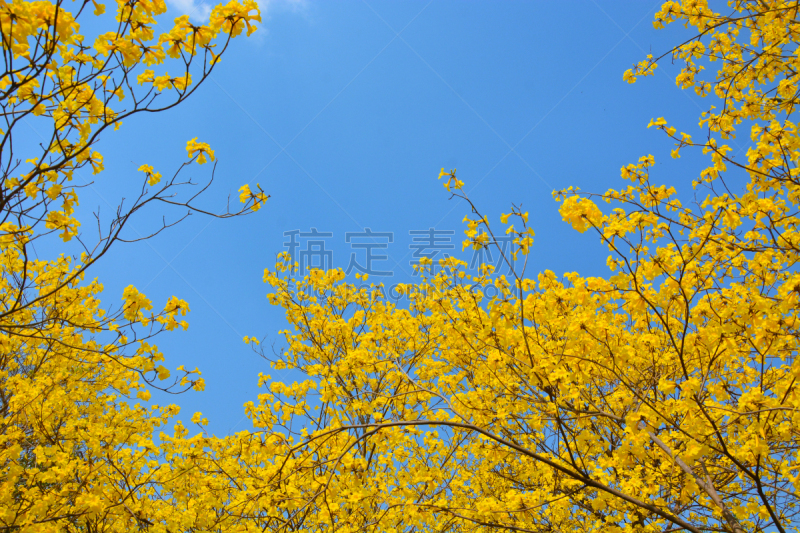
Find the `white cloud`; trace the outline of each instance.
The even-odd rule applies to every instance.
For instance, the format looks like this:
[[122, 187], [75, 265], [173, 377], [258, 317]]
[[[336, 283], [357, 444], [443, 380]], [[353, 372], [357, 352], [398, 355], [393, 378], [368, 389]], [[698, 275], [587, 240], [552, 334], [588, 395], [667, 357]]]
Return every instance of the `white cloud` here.
[[[268, 23], [272, 16], [284, 12], [288, 12], [306, 17], [309, 0], [255, 0], [257, 3], [261, 12], [262, 22], [256, 25], [259, 29], [247, 40], [257, 46], [263, 44], [265, 37], [269, 34]], [[218, 1], [229, 1], [227, 0], [215, 0]]]
[[[196, 22], [207, 22], [213, 6], [201, 0], [167, 0], [169, 6], [182, 15], [189, 15], [190, 19]], [[302, 10], [307, 7], [307, 0], [256, 0], [262, 13], [262, 17], [265, 21], [272, 12], [288, 11], [295, 12]]]
[[207, 21], [211, 12], [211, 6], [205, 2], [194, 0], [168, 0], [169, 6], [180, 12], [183, 15], [189, 15], [190, 19], [198, 22]]
[[308, 3], [307, 0], [256, 0], [261, 11], [262, 19], [265, 21], [274, 12], [286, 11], [297, 12], [305, 9]]

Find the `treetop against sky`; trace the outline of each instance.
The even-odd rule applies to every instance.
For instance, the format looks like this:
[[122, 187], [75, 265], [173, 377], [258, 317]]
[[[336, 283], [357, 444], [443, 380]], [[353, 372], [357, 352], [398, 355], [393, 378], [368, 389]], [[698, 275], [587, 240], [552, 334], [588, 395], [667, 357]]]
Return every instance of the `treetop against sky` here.
[[[201, 92], [167, 114], [150, 116], [156, 127], [128, 120], [105, 151], [126, 149], [126, 153], [106, 155], [105, 168], [132, 176], [141, 164], [150, 164], [165, 176], [178, 167], [184, 140], [197, 136], [214, 148], [220, 166], [205, 205], [221, 211], [229, 195], [235, 202], [241, 183], [259, 183], [271, 197], [269, 211], [260, 211], [256, 219], [217, 223], [195, 216], [156, 239], [111, 251], [125, 257], [129, 275], [111, 267], [99, 275], [108, 289], [134, 285], [149, 294], [180, 295], [192, 304], [192, 333], [160, 340], [167, 358], [173, 357], [172, 341], [207, 371], [207, 392], [182, 399], [187, 410], [207, 412], [214, 433], [225, 434], [241, 419], [241, 405], [258, 393], [254, 376], [266, 368], [239, 340], [246, 335], [267, 335], [270, 344], [283, 321], [282, 313], [265, 308], [262, 272], [280, 251], [293, 251], [316, 264], [372, 273], [370, 281], [385, 282], [387, 294], [395, 284], [413, 280], [413, 266], [422, 255], [456, 254], [475, 268], [480, 261], [498, 262], [499, 254], [492, 250], [460, 251], [466, 205], [452, 200], [436, 179], [441, 167], [456, 168], [489, 216], [506, 212], [511, 201], [529, 210], [537, 241], [530, 269], [602, 274], [607, 253], [592, 236], [577, 234], [563, 223], [551, 191], [571, 185], [602, 192], [617, 182], [621, 166], [652, 152], [663, 166], [673, 165], [667, 144], [647, 125], [654, 116], [685, 117], [687, 130], [695, 124], [702, 100], [691, 92], [678, 90], [666, 64], [644, 91], [621, 80], [623, 72], [650, 50], [668, 50], [675, 39], [690, 33], [677, 26], [656, 33], [650, 24], [658, 3], [585, 3], [580, 10], [568, 5], [515, 3], [498, 10], [487, 4], [433, 3], [289, 4], [269, 3], [263, 29], [228, 52]], [[127, 182], [122, 179], [95, 184], [98, 196], [81, 203], [88, 210], [112, 208], [102, 199], [117, 196]], [[687, 152], [679, 162], [702, 171], [703, 161]], [[141, 235], [156, 226], [133, 222]], [[691, 179], [673, 185], [688, 194]]]
[[490, 531], [786, 531], [796, 528], [798, 449], [798, 204], [800, 143], [794, 120], [799, 80], [797, 2], [734, 2], [710, 6], [704, 2], [546, 4], [227, 2], [117, 0], [115, 4], [17, 1], [0, 5], [5, 71], [0, 78], [2, 183], [0, 187], [0, 527], [10, 531]]

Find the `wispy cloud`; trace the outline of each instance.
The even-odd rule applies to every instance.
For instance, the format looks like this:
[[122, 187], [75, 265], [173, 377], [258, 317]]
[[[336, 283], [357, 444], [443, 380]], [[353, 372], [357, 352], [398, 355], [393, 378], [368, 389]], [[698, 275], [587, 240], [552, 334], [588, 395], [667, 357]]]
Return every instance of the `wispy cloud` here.
[[[189, 15], [190, 19], [199, 22], [207, 21], [212, 9], [212, 5], [201, 0], [167, 0], [170, 7], [182, 15]], [[266, 19], [271, 13], [278, 11], [299, 11], [307, 8], [308, 0], [256, 0], [262, 13], [262, 18]]]
[[268, 14], [273, 11], [282, 11], [280, 10], [297, 11], [306, 8], [309, 1], [305, 0], [256, 0], [262, 12], [262, 16]]
[[197, 21], [204, 21], [208, 20], [211, 10], [211, 6], [204, 2], [196, 0], [168, 0], [168, 6], [178, 11], [182, 15], [189, 15], [190, 19]]

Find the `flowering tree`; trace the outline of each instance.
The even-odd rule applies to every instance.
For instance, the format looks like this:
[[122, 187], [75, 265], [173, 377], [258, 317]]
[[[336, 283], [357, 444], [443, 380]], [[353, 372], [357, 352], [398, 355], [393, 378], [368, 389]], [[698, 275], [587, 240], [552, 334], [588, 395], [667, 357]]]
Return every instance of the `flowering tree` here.
[[[704, 0], [667, 1], [655, 17], [656, 28], [678, 22], [697, 29], [697, 35], [665, 54], [681, 64], [677, 85], [715, 101], [700, 118], [707, 137], [697, 141], [660, 118], [650, 123], [676, 142], [673, 158], [688, 150], [702, 150], [710, 164], [692, 183], [699, 202], [685, 206], [671, 186], [654, 183], [652, 155], [621, 169], [627, 184], [602, 194], [585, 194], [572, 188], [555, 192], [564, 219], [580, 232], [594, 231], [609, 249], [610, 276], [586, 278], [575, 273], [526, 275], [525, 263], [534, 242], [527, 214], [516, 208], [501, 217], [501, 231], [472, 204], [464, 246], [493, 246], [497, 230], [514, 236], [514, 245], [503, 258], [513, 272], [508, 276], [495, 275], [489, 265], [476, 276], [467, 273], [463, 262], [448, 258], [422, 282], [401, 287], [411, 303], [403, 309], [384, 299], [379, 287], [345, 283], [342, 271], [316, 272], [295, 280], [296, 268], [285, 254], [265, 276], [272, 304], [284, 307], [291, 329], [284, 332], [288, 347], [274, 359], [274, 367], [301, 370], [309, 379], [292, 385], [262, 380], [270, 389], [246, 409], [257, 430], [226, 442], [239, 455], [225, 468], [241, 487], [235, 512], [271, 530], [368, 531], [693, 531], [784, 531], [797, 528], [800, 408], [798, 344], [800, 229], [800, 138], [793, 120], [800, 81], [798, 2], [732, 0], [727, 14], [715, 13]], [[624, 74], [628, 83], [653, 73], [659, 59], [649, 57]], [[448, 191], [469, 201], [456, 173], [441, 171]], [[725, 177], [732, 175], [747, 181], [740, 190]], [[594, 200], [608, 201], [614, 210], [602, 211]], [[716, 66], [715, 77], [702, 76], [709, 66]], [[736, 138], [743, 127], [750, 137]]]
[[[140, 167], [141, 192], [131, 205], [119, 207], [109, 220], [96, 219], [97, 236], [82, 231], [76, 212], [81, 172], [101, 172], [104, 158], [94, 148], [101, 136], [134, 115], [164, 111], [185, 101], [210, 74], [234, 37], [253, 31], [260, 16], [254, 0], [234, 1], [213, 8], [208, 25], [193, 25], [187, 16], [178, 17], [170, 30], [157, 34], [156, 17], [167, 12], [164, 0], [117, 0], [115, 17], [102, 17], [109, 29], [90, 42], [80, 34], [79, 20], [104, 14], [105, 6], [94, 1], [15, 0], [0, 3], [0, 34], [5, 71], [0, 76], [0, 174], [0, 464], [0, 531], [128, 531], [139, 528], [174, 531], [208, 527], [217, 519], [210, 504], [202, 513], [175, 513], [192, 475], [196, 442], [186, 438], [179, 424], [174, 439], [163, 435], [156, 446], [155, 431], [177, 412], [177, 407], [144, 406], [134, 401], [149, 399], [151, 386], [175, 392], [189, 388], [203, 389], [199, 372], [181, 368], [173, 382], [151, 337], [162, 331], [186, 327], [187, 303], [173, 296], [156, 312], [150, 301], [133, 287], [125, 289], [121, 308], [103, 308], [98, 299], [102, 284], [83, 280], [86, 269], [103, 257], [115, 242], [126, 240], [125, 225], [144, 205], [157, 204], [204, 212], [194, 204], [198, 192], [177, 173], [167, 179], [147, 164]], [[268, 197], [242, 187], [243, 209], [214, 216], [229, 217], [257, 210]], [[215, 160], [210, 146], [195, 139], [187, 142], [188, 164]], [[48, 249], [79, 252], [77, 257], [63, 254], [48, 258], [37, 255], [33, 244], [50, 241]], [[31, 127], [39, 136], [38, 147], [21, 143], [19, 129]]]

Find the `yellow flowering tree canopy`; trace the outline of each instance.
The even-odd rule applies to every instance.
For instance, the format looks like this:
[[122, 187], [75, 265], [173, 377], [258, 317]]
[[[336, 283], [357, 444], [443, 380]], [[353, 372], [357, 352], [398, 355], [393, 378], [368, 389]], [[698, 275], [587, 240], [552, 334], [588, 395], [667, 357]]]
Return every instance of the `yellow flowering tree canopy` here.
[[[681, 202], [673, 186], [658, 184], [651, 155], [621, 169], [628, 184], [601, 194], [585, 194], [572, 188], [555, 192], [564, 220], [580, 232], [594, 232], [609, 248], [609, 277], [583, 277], [576, 273], [527, 275], [525, 265], [535, 237], [524, 212], [517, 208], [502, 216], [500, 230], [470, 202], [465, 247], [493, 246], [500, 231], [514, 236], [514, 245], [503, 259], [514, 269], [509, 276], [494, 275], [490, 266], [474, 276], [456, 259], [445, 260], [421, 282], [401, 287], [410, 304], [396, 307], [379, 286], [347, 284], [341, 271], [313, 271], [302, 280], [286, 254], [265, 275], [271, 304], [284, 307], [290, 327], [284, 332], [287, 348], [272, 358], [274, 367], [304, 372], [308, 379], [290, 385], [261, 379], [269, 389], [246, 409], [257, 431], [227, 441], [224, 448], [238, 456], [217, 470], [219, 484], [238, 483], [230, 515], [255, 521], [269, 531], [510, 531], [532, 533], [569, 531], [744, 532], [797, 530], [800, 465], [800, 318], [800, 214], [800, 138], [794, 121], [800, 78], [798, 3], [775, 0], [734, 0], [713, 10], [704, 0], [667, 1], [655, 17], [655, 27], [683, 23], [697, 34], [664, 56], [681, 65], [676, 84], [715, 101], [699, 119], [707, 134], [700, 142], [659, 117], [650, 122], [675, 142], [674, 158], [687, 150], [701, 150], [709, 165], [693, 181], [696, 203]], [[650, 57], [623, 75], [630, 82], [654, 72], [657, 60]], [[462, 181], [443, 169], [447, 191], [466, 200]]]
[[[285, 348], [272, 357], [274, 368], [301, 371], [306, 379], [288, 385], [260, 375], [264, 393], [244, 407], [255, 429], [220, 438], [190, 433], [180, 422], [164, 433], [178, 407], [150, 405], [150, 390], [203, 390], [200, 370], [168, 369], [153, 338], [161, 332], [187, 328], [188, 303], [175, 296], [158, 306], [132, 285], [123, 290], [120, 306], [102, 307], [100, 282], [85, 279], [86, 270], [121, 240], [126, 222], [148, 203], [206, 212], [175, 194], [188, 184], [143, 161], [136, 174], [143, 192], [127, 209], [120, 208], [95, 243], [85, 240], [76, 212], [82, 171], [102, 172], [103, 158], [93, 148], [104, 131], [139, 113], [165, 110], [184, 101], [206, 79], [233, 37], [253, 31], [260, 15], [253, 0], [217, 6], [204, 26], [180, 16], [166, 33], [156, 33], [156, 18], [167, 10], [163, 1], [117, 0], [114, 26], [88, 44], [80, 34], [79, 19], [105, 12], [103, 4], [13, 0], [0, 5], [5, 72], [0, 79], [2, 115], [0, 214], [0, 530], [9, 532], [190, 531], [458, 532], [509, 531], [529, 533], [570, 531], [734, 533], [797, 530], [800, 408], [798, 347], [800, 142], [793, 118], [800, 80], [798, 4], [773, 0], [733, 1], [719, 14], [702, 0], [667, 1], [654, 17], [657, 28], [680, 22], [697, 34], [660, 58], [647, 57], [622, 76], [627, 83], [652, 74], [663, 57], [680, 64], [677, 85], [715, 101], [699, 118], [705, 140], [697, 141], [661, 116], [649, 122], [674, 142], [673, 158], [696, 149], [709, 163], [693, 180], [696, 203], [682, 202], [673, 186], [658, 183], [651, 154], [620, 169], [625, 185], [598, 195], [570, 188], [555, 192], [564, 221], [580, 232], [595, 233], [610, 250], [608, 277], [527, 273], [535, 236], [526, 212], [515, 205], [494, 224], [468, 196], [455, 170], [439, 172], [447, 192], [468, 202], [464, 248], [496, 247], [502, 231], [514, 240], [503, 258], [512, 273], [503, 277], [487, 265], [475, 276], [456, 258], [421, 262], [422, 282], [399, 286], [409, 305], [392, 304], [380, 285], [346, 283], [342, 270], [314, 271], [300, 280], [287, 252], [264, 275], [270, 302], [286, 311]], [[222, 217], [254, 212], [269, 198], [258, 184], [239, 187], [241, 210]], [[14, 132], [28, 124], [42, 136], [37, 153], [15, 154]], [[216, 162], [212, 147], [195, 137], [186, 143], [187, 163]], [[54, 240], [66, 253], [49, 259], [31, 253], [37, 239]], [[76, 242], [84, 249], [78, 258], [67, 253]], [[194, 413], [191, 423], [205, 427], [203, 413]]]
[[[151, 341], [161, 331], [187, 328], [188, 303], [174, 296], [159, 307], [132, 286], [124, 290], [120, 306], [102, 307], [99, 297], [103, 287], [98, 281], [84, 279], [86, 269], [104, 256], [112, 244], [125, 239], [125, 224], [145, 205], [159, 203], [204, 212], [193, 205], [197, 190], [186, 201], [176, 194], [193, 184], [174, 177], [167, 179], [146, 163], [132, 177], [142, 182], [141, 194], [130, 204], [120, 206], [95, 241], [81, 233], [81, 223], [76, 214], [79, 189], [89, 181], [82, 173], [103, 171], [103, 157], [94, 148], [103, 133], [117, 129], [128, 117], [166, 110], [184, 101], [208, 76], [235, 36], [253, 31], [261, 16], [254, 0], [233, 1], [213, 8], [208, 24], [195, 25], [182, 15], [165, 31], [158, 31], [156, 17], [167, 12], [164, 0], [119, 0], [112, 7], [116, 12], [99, 19], [108, 29], [92, 40], [82, 37], [80, 20], [102, 15], [106, 6], [95, 2], [9, 0], [0, 2], [0, 29], [4, 67], [0, 82], [0, 342], [0, 532], [62, 531], [182, 531], [208, 529], [217, 519], [212, 505], [199, 506], [204, 512], [192, 512], [197, 462], [205, 445], [201, 437], [187, 438], [188, 431], [178, 424], [170, 436], [161, 432], [178, 407], [147, 404], [153, 387], [173, 392], [204, 387], [200, 372], [179, 367], [175, 376], [161, 364], [165, 357]], [[214, 161], [212, 148], [194, 138], [187, 145], [188, 163]], [[241, 211], [214, 216], [226, 217], [253, 211], [266, 197], [248, 197]], [[39, 137], [34, 147], [18, 142], [20, 128], [31, 128]], [[42, 257], [32, 247], [41, 240], [49, 243], [42, 250], [56, 250], [56, 257]]]

